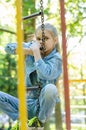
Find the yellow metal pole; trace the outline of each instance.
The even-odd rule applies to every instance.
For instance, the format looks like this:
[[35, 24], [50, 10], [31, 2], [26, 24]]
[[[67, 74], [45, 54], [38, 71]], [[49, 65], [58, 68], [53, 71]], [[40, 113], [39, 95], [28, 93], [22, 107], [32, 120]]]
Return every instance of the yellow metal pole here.
[[86, 82], [86, 79], [72, 79], [74, 80], [69, 80], [70, 84], [72, 82]]
[[23, 29], [22, 14], [22, 0], [16, 0], [16, 10], [17, 14], [16, 12], [17, 26], [17, 38], [18, 46], [17, 50], [18, 56], [18, 89], [19, 103], [19, 114], [20, 126], [20, 130], [27, 130], [27, 124], [26, 126], [27, 122], [26, 124], [27, 120], [27, 116], [26, 97], [25, 87], [24, 78], [24, 58], [22, 46], [23, 40]]

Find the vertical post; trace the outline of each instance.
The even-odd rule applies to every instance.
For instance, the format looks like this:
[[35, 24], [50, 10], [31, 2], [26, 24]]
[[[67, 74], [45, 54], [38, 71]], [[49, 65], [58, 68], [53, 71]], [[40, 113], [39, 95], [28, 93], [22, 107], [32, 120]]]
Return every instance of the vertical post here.
[[70, 126], [71, 128], [70, 123], [70, 104], [69, 91], [69, 87], [68, 76], [67, 63], [67, 59], [66, 44], [66, 30], [65, 17], [65, 13], [64, 0], [59, 0], [60, 2], [61, 17], [61, 22], [62, 36], [62, 44], [63, 56], [62, 54], [63, 60], [63, 74], [64, 80], [63, 78], [64, 82], [64, 89], [65, 103], [66, 118], [66, 129], [69, 130], [71, 129]]
[[17, 50], [18, 56], [18, 90], [19, 104], [19, 114], [20, 126], [20, 130], [27, 130], [27, 126], [26, 124], [27, 120], [27, 116], [26, 103], [26, 94], [25, 90], [24, 75], [24, 58], [22, 46], [23, 40], [23, 26], [22, 22], [23, 24], [22, 19], [22, 0], [16, 0], [16, 10], [17, 14], [16, 12], [17, 26], [17, 40], [18, 46]]

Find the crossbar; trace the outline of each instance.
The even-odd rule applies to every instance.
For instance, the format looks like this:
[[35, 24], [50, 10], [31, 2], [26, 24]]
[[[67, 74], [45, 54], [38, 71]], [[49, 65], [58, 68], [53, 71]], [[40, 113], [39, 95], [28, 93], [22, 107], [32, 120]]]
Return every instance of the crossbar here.
[[23, 20], [28, 20], [26, 19], [34, 18], [41, 15], [42, 13], [41, 12], [37, 12], [37, 13], [32, 14], [28, 16], [23, 17]]

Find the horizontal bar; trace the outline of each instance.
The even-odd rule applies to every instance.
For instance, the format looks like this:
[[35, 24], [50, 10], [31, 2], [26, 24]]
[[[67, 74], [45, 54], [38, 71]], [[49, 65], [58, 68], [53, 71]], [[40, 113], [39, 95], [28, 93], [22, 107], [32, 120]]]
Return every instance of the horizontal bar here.
[[86, 109], [86, 106], [85, 105], [79, 106], [81, 105], [72, 105], [69, 107], [76, 109], [74, 108], [82, 109]]
[[74, 80], [69, 80], [69, 82], [86, 82], [86, 79], [72, 79]]
[[71, 123], [71, 126], [78, 127], [76, 128], [81, 127], [81, 129], [86, 128], [86, 125], [82, 123]]
[[77, 114], [75, 115], [76, 114], [73, 115], [72, 113], [71, 117], [77, 117], [82, 118], [80, 117], [86, 118], [86, 115]]
[[41, 12], [37, 12], [39, 13], [35, 13], [28, 16], [23, 17], [23, 21], [24, 20], [36, 17], [41, 15]]
[[76, 99], [80, 99], [78, 100], [82, 99], [86, 99], [86, 96], [75, 96], [72, 98]]
[[32, 90], [39, 89], [39, 86], [35, 86], [37, 87], [27, 87], [26, 90], [28, 91]]
[[0, 28], [0, 31], [7, 32], [7, 33], [16, 34], [15, 32], [11, 31], [6, 29]]

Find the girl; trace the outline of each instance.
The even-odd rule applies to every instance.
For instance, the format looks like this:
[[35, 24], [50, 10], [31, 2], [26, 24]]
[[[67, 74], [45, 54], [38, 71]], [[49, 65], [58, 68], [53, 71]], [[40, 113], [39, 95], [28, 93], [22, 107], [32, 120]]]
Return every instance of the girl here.
[[[28, 43], [24, 43], [23, 45], [23, 49], [25, 57], [25, 74], [26, 88], [30, 90], [27, 94], [27, 100], [26, 98], [27, 104], [28, 115], [29, 121], [28, 126], [30, 127], [34, 126], [35, 127], [42, 127], [43, 125], [50, 116], [56, 103], [59, 102], [58, 92], [56, 86], [55, 87], [56, 81], [60, 75], [62, 70], [62, 62], [61, 57], [58, 51], [58, 41], [57, 32], [56, 28], [52, 25], [48, 23], [44, 25], [45, 29], [44, 31], [45, 35], [45, 41], [46, 42], [42, 43], [42, 35], [41, 26], [39, 26], [36, 30], [35, 34], [36, 40]], [[18, 110], [18, 104], [19, 100], [17, 98], [7, 94], [3, 92], [0, 92], [0, 109], [10, 116], [13, 120], [17, 120], [19, 115]], [[15, 54], [16, 52], [17, 44], [15, 43], [8, 43], [5, 49], [7, 53], [11, 54]], [[39, 86], [38, 87], [38, 89], [31, 90], [32, 87], [36, 86], [35, 87]], [[40, 49], [43, 45], [43, 43], [45, 48], [44, 50]]]

